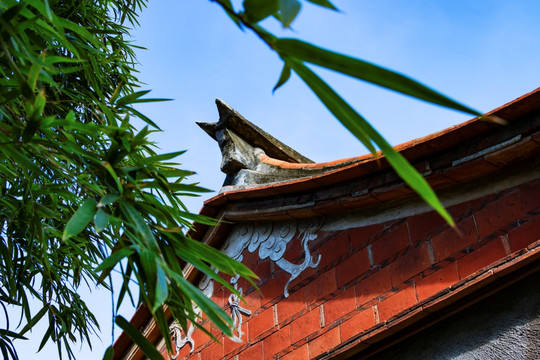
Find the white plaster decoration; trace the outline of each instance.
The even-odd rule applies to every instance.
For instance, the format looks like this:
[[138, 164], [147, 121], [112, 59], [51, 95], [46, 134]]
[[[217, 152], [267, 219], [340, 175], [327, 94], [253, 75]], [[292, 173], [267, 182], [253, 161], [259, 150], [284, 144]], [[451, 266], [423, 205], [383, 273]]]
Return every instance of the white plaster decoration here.
[[[241, 329], [243, 321], [242, 314], [247, 315], [245, 316], [250, 316], [252, 312], [251, 311], [240, 306], [240, 297], [233, 293], [228, 297], [228, 303], [231, 309], [231, 317], [233, 321], [233, 325], [237, 332], [238, 333], [229, 338], [236, 342], [241, 342], [243, 333]], [[241, 295], [243, 295], [242, 288], [238, 290]], [[235, 288], [236, 290], [236, 283]]]
[[[177, 321], [173, 321], [170, 327], [171, 337], [175, 344], [175, 349], [176, 355], [170, 357], [172, 360], [176, 360], [178, 356], [179, 352], [186, 344], [190, 344], [190, 354], [192, 353], [195, 347], [195, 343], [192, 337], [193, 333], [196, 328], [191, 322], [186, 333], [185, 337], [182, 336], [182, 330], [180, 326]], [[200, 282], [198, 287], [202, 291], [204, 295], [210, 298], [213, 293], [213, 280], [209, 277], [206, 274]], [[202, 310], [195, 304], [193, 304], [193, 309], [196, 316], [198, 318]]]
[[[288, 286], [293, 280], [299, 277], [301, 273], [309, 267], [316, 268], [320, 261], [322, 255], [313, 256], [309, 249], [309, 242], [317, 238], [316, 232], [320, 229], [323, 223], [321, 218], [294, 221], [249, 223], [237, 225], [231, 232], [221, 250], [225, 254], [241, 263], [243, 259], [242, 253], [246, 248], [250, 253], [258, 252], [259, 258], [263, 260], [268, 258], [291, 276], [284, 287], [284, 296], [289, 297]], [[243, 320], [242, 315], [250, 316], [252, 312], [240, 306], [240, 297], [233, 293], [229, 296], [228, 301], [231, 311], [231, 316], [236, 333], [229, 339], [241, 343], [243, 334], [242, 329]], [[195, 345], [192, 336], [196, 326], [190, 324], [186, 336], [182, 337], [180, 326], [174, 321], [171, 327], [171, 334], [176, 344], [176, 355], [188, 343], [191, 347], [190, 353], [194, 351]], [[287, 245], [295, 238], [300, 238], [302, 248], [304, 252], [304, 261], [299, 264], [295, 264], [283, 258]], [[199, 284], [199, 288], [207, 297], [211, 297], [213, 293], [213, 280], [206, 275]], [[230, 283], [237, 289], [237, 283], [239, 276], [231, 277]], [[200, 309], [194, 307], [198, 316]], [[242, 294], [242, 287], [237, 291]], [[175, 360], [178, 355], [171, 357]]]
[[[241, 262], [242, 260], [242, 253], [246, 248], [252, 253], [257, 251], [260, 259], [269, 259], [275, 263], [283, 270], [291, 275], [284, 288], [284, 296], [289, 297], [288, 288], [290, 282], [297, 278], [303, 271], [309, 267], [314, 268], [318, 266], [321, 257], [320, 253], [316, 258], [309, 252], [308, 242], [317, 238], [316, 232], [322, 225], [322, 219], [318, 218], [295, 221], [250, 223], [237, 225], [230, 234], [222, 250], [227, 255]], [[301, 244], [304, 251], [304, 261], [299, 264], [294, 264], [283, 258], [287, 245], [296, 236], [301, 237]]]
[[178, 356], [179, 352], [186, 344], [190, 344], [190, 354], [194, 351], [195, 345], [193, 338], [192, 340], [192, 335], [195, 329], [194, 325], [190, 324], [187, 332], [185, 337], [182, 337], [182, 330], [179, 324], [174, 320], [170, 328], [172, 340], [174, 341], [176, 354], [171, 356], [171, 360], [176, 360]]

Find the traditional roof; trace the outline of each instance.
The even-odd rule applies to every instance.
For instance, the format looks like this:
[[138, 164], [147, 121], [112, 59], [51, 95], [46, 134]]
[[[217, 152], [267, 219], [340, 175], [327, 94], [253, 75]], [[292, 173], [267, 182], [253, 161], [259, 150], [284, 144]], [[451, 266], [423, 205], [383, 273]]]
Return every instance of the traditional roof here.
[[[223, 155], [222, 170], [228, 175], [224, 186], [218, 195], [206, 201], [200, 213], [221, 220], [220, 224], [214, 227], [198, 224], [189, 232], [190, 236], [212, 246], [219, 247], [235, 222], [294, 220], [325, 216], [336, 224], [345, 219], [353, 222], [360, 218], [364, 225], [383, 221], [380, 216], [402, 218], [399, 204], [405, 203], [417, 215], [430, 209], [402, 182], [382, 156], [367, 155], [324, 163], [314, 163], [272, 137], [245, 119], [222, 101], [217, 100], [220, 122], [211, 124], [200, 124], [203, 129], [218, 142]], [[540, 178], [539, 156], [540, 144], [540, 88], [488, 113], [505, 119], [509, 125], [503, 126], [475, 119], [395, 147], [404, 156], [424, 175], [446, 206], [458, 205], [471, 194], [477, 197], [519, 184], [517, 179], [522, 182]], [[517, 253], [496, 263], [489, 269], [454, 285], [459, 290], [462, 286], [464, 295], [476, 294], [487, 284], [507, 280], [511, 273], [528, 266], [540, 256], [540, 249], [525, 253]], [[404, 318], [405, 322], [426, 316], [425, 309], [433, 313], [432, 303], [439, 310], [444, 302], [452, 303], [466, 297], [442, 294], [438, 297], [421, 302]], [[147, 324], [151, 313], [143, 307], [138, 309], [131, 322], [137, 327]], [[131, 344], [129, 338], [123, 333], [115, 343], [115, 358], [119, 358]], [[388, 336], [389, 321], [384, 327], [376, 328], [373, 336]], [[361, 339], [356, 339], [342, 349], [343, 354], [350, 352]], [[188, 264], [185, 276], [194, 282], [197, 275]], [[150, 341], [157, 339], [157, 331], [148, 331]], [[397, 328], [403, 327], [403, 319], [395, 318]]]

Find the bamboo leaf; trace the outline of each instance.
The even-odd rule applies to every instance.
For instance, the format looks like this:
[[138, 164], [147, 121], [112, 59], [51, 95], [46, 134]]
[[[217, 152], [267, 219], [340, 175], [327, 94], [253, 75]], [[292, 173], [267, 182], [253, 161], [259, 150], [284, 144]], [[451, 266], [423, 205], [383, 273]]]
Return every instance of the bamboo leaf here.
[[303, 64], [296, 60], [288, 59], [287, 62], [291, 67], [334, 115], [339, 121], [361, 140], [367, 136], [379, 147], [389, 162], [401, 178], [433, 208], [451, 225], [454, 226], [454, 222], [452, 218], [441, 203], [427, 182], [409, 163], [401, 154], [397, 153], [387, 141], [362, 117], [323, 81], [319, 77]]
[[115, 319], [115, 323], [122, 329], [150, 360], [164, 360], [162, 356], [151, 342], [136, 328], [131, 324], [124, 318], [118, 314]]
[[147, 164], [156, 163], [172, 159], [177, 157], [185, 153], [186, 151], [184, 150], [180, 151], [169, 153], [157, 155], [147, 157], [143, 159], [138, 163], [142, 164]]
[[113, 360], [114, 356], [114, 349], [112, 345], [106, 349], [106, 350], [103, 357], [103, 360]]
[[272, 15], [277, 13], [278, 9], [278, 0], [244, 0], [243, 4], [246, 21], [256, 23]]
[[106, 269], [111, 269], [115, 267], [118, 262], [136, 252], [134, 246], [128, 246], [130, 247], [125, 247], [118, 250], [112, 252], [110, 256], [105, 259], [95, 270], [97, 272], [102, 271]]
[[330, 1], [326, 0], [306, 0], [314, 4], [328, 8], [334, 10], [338, 10]]
[[34, 327], [35, 324], [40, 321], [43, 316], [44, 316], [48, 309], [48, 306], [43, 306], [38, 312], [26, 325], [19, 333], [20, 334], [17, 335], [22, 336], [27, 332]]
[[457, 102], [434, 90], [406, 76], [371, 63], [348, 56], [320, 48], [308, 43], [294, 39], [277, 39], [274, 44], [277, 51], [283, 56], [293, 57], [297, 59], [327, 68], [401, 93], [435, 104], [477, 116], [482, 116], [480, 112]]
[[284, 64], [283, 68], [277, 83], [276, 84], [273, 89], [273, 93], [274, 92], [280, 87], [286, 83], [290, 77], [291, 73], [291, 68], [286, 64]]
[[94, 216], [96, 212], [96, 208], [97, 202], [93, 199], [86, 199], [81, 205], [67, 223], [63, 233], [62, 238], [65, 241], [73, 236], [78, 234], [84, 230], [90, 222]]
[[160, 262], [156, 259], [157, 264], [156, 265], [156, 279], [155, 298], [153, 306], [154, 313], [158, 308], [162, 306], [167, 299], [168, 295], [168, 285], [166, 276], [165, 272], [161, 266]]
[[180, 275], [175, 273], [169, 273], [169, 274], [184, 293], [195, 302], [208, 317], [225, 335], [230, 336], [232, 333], [231, 327], [233, 324], [232, 320], [225, 311], [211, 300], [205, 296], [202, 292]]
[[100, 208], [96, 213], [94, 217], [94, 219], [95, 229], [98, 233], [102, 231], [108, 226], [109, 222], [110, 215]]
[[300, 11], [301, 5], [298, 0], [278, 0], [279, 9], [281, 16], [281, 20], [282, 24], [285, 28], [289, 27], [292, 22], [296, 17]]

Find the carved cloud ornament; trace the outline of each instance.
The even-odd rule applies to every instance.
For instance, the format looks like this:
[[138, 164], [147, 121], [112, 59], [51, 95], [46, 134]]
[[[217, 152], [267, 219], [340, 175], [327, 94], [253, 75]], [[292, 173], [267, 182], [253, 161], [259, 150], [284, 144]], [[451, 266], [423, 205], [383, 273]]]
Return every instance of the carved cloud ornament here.
[[[322, 225], [322, 218], [280, 222], [267, 222], [239, 224], [230, 233], [221, 251], [241, 263], [243, 259], [242, 253], [247, 249], [250, 253], [258, 253], [260, 260], [269, 259], [290, 275], [283, 291], [284, 297], [289, 297], [288, 287], [290, 283], [300, 276], [302, 272], [308, 268], [317, 268], [322, 255], [311, 255], [309, 248], [309, 242], [317, 238], [316, 233]], [[229, 339], [241, 343], [243, 334], [242, 329], [243, 320], [242, 315], [251, 316], [251, 311], [242, 307], [240, 298], [233, 293], [228, 297], [228, 302], [236, 333]], [[171, 336], [175, 343], [176, 354], [187, 344], [191, 346], [190, 353], [194, 351], [195, 345], [192, 335], [196, 327], [191, 323], [186, 334], [182, 336], [180, 326], [174, 321], [171, 327]], [[294, 239], [300, 239], [304, 253], [304, 261], [297, 265], [285, 259], [284, 256], [287, 246]], [[199, 284], [199, 288], [207, 297], [211, 297], [213, 293], [213, 280], [206, 275]], [[230, 282], [242, 295], [243, 288], [237, 289], [238, 276], [231, 278]], [[200, 315], [200, 308], [195, 308], [196, 313]], [[176, 359], [177, 355], [171, 358]]]

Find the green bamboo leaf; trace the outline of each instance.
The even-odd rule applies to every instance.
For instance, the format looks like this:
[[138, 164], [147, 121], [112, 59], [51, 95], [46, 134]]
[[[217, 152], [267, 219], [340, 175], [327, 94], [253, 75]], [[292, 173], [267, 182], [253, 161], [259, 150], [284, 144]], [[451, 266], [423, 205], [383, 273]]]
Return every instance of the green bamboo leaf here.
[[219, 0], [220, 3], [227, 14], [236, 25], [242, 30], [242, 25], [240, 21], [236, 15], [235, 15], [233, 6], [231, 0]]
[[159, 126], [148, 117], [134, 108], [132, 107], [127, 106], [123, 105], [122, 108], [127, 110], [132, 114], [136, 116], [151, 126], [158, 130], [161, 130]]
[[110, 163], [106, 162], [102, 162], [102, 164], [111, 176], [115, 182], [117, 186], [117, 188], [120, 194], [123, 194], [123, 187], [118, 176], [114, 170]]
[[73, 236], [78, 234], [84, 230], [90, 222], [94, 216], [96, 212], [96, 208], [97, 202], [93, 199], [86, 199], [82, 204], [77, 210], [68, 222], [65, 228], [62, 236], [63, 240], [67, 240]]
[[109, 205], [113, 203], [119, 199], [120, 198], [116, 195], [112, 194], [107, 194], [101, 199], [98, 205], [99, 206], [104, 206]]
[[1, 17], [3, 23], [9, 23], [24, 9], [25, 9], [28, 4], [26, 3], [21, 3], [19, 2], [10, 7], [1, 14], [0, 15], [0, 19]]
[[284, 64], [282, 71], [278, 80], [272, 91], [274, 92], [280, 87], [286, 83], [290, 77], [291, 73], [291, 68], [286, 64]]
[[54, 322], [50, 322], [49, 326], [44, 335], [40, 344], [38, 348], [38, 352], [44, 347], [48, 340], [52, 335], [54, 328]]
[[315, 93], [320, 98], [323, 103], [330, 111], [349, 131], [355, 135], [370, 152], [375, 155], [377, 151], [370, 136], [366, 133], [365, 128], [359, 125], [356, 112], [352, 111], [348, 111], [350, 107], [346, 103], [340, 96], [326, 97], [324, 102], [319, 93], [323, 94], [327, 92], [328, 85], [313, 74], [319, 81], [309, 84], [305, 78], [312, 78], [310, 75], [311, 71], [303, 64], [295, 60], [286, 58], [286, 61], [291, 67]]
[[392, 90], [435, 104], [477, 116], [482, 116], [480, 112], [457, 102], [434, 90], [406, 76], [371, 63], [348, 56], [317, 47], [311, 44], [295, 39], [277, 39], [274, 44], [277, 51], [283, 56], [288, 56], [333, 70], [386, 88]]
[[172, 159], [181, 155], [185, 153], [186, 152], [184, 149], [183, 151], [179, 151], [170, 153], [163, 154], [151, 156], [149, 156], [143, 159], [138, 163], [140, 164], [147, 164], [160, 162]]
[[361, 116], [347, 103], [329, 86], [306, 66], [297, 60], [287, 59], [287, 62], [339, 121], [361, 140], [367, 135], [381, 150], [389, 162], [401, 178], [416, 192], [451, 225], [454, 226], [454, 222], [452, 218], [441, 203], [427, 182], [412, 166], [401, 154], [397, 153], [389, 143]]
[[248, 22], [256, 23], [272, 15], [277, 13], [278, 9], [278, 0], [244, 0], [243, 4], [245, 17]]
[[28, 331], [33, 328], [36, 323], [44, 316], [48, 309], [48, 306], [43, 306], [39, 311], [26, 325], [19, 333], [20, 336], [22, 336]]
[[185, 279], [182, 275], [170, 271], [169, 275], [176, 283], [181, 290], [183, 292], [197, 304], [200, 308], [208, 317], [225, 335], [230, 336], [232, 333], [231, 327], [233, 324], [232, 320], [228, 314], [220, 307], [207, 297], [196, 287]]
[[102, 209], [100, 207], [96, 213], [94, 217], [94, 219], [95, 231], [98, 233], [102, 231], [108, 226], [109, 222], [110, 215]]
[[321, 6], [334, 10], [338, 10], [330, 1], [326, 0], [307, 0], [307, 1], [317, 5]]
[[112, 345], [106, 349], [106, 350], [103, 357], [103, 360], [113, 360], [114, 354], [114, 349]]
[[141, 97], [149, 93], [150, 91], [151, 90], [146, 90], [144, 91], [140, 91], [132, 93], [129, 94], [123, 97], [116, 100], [115, 105], [117, 106], [121, 106], [133, 103], [135, 101]]
[[122, 329], [150, 360], [164, 360], [162, 356], [151, 342], [136, 328], [131, 324], [124, 318], [118, 314], [115, 319], [115, 323]]
[[149, 248], [157, 253], [159, 252], [159, 248], [156, 240], [152, 232], [144, 218], [141, 215], [132, 205], [125, 201], [121, 201], [123, 202], [119, 202], [121, 208], [129, 221], [127, 225], [134, 229], [137, 233], [138, 239], [143, 240], [143, 244], [149, 247]]
[[283, 27], [287, 28], [297, 16], [301, 8], [301, 3], [297, 0], [278, 0], [279, 9], [281, 16], [281, 20]]
[[160, 307], [162, 306], [167, 299], [168, 295], [168, 285], [166, 275], [161, 265], [160, 261], [156, 257], [156, 279], [155, 298], [152, 310], [154, 312]]
[[[153, 284], [157, 276], [157, 254], [151, 251], [144, 250], [139, 254], [140, 258], [141, 264], [146, 276], [146, 280], [149, 284]], [[149, 295], [154, 295], [153, 293]]]
[[136, 251], [134, 246], [128, 246], [130, 247], [125, 247], [118, 250], [112, 252], [110, 256], [105, 259], [95, 270], [97, 273], [106, 269], [111, 269], [115, 267], [121, 260], [131, 255]]

